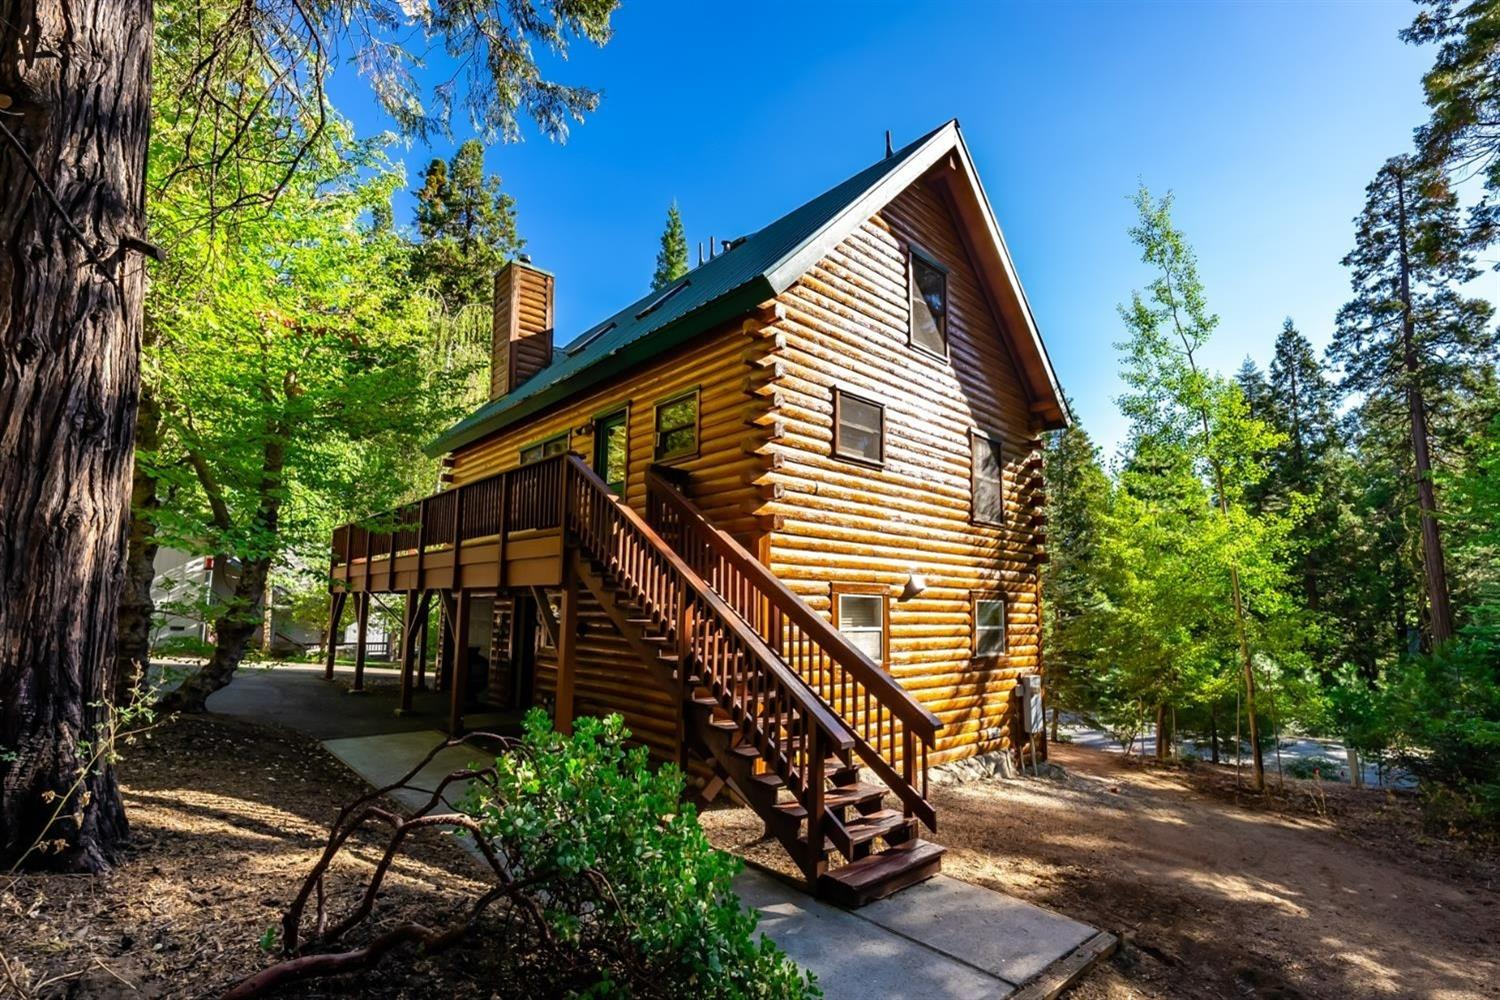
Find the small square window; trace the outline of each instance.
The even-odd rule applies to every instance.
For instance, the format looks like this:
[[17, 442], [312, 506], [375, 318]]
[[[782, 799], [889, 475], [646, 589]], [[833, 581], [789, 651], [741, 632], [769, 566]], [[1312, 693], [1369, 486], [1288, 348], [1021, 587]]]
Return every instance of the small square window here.
[[654, 456], [657, 461], [696, 454], [698, 449], [698, 393], [696, 389], [658, 404], [655, 411], [655, 441]]
[[991, 657], [1005, 655], [1005, 603], [1003, 598], [975, 597], [973, 609], [974, 653], [975, 657]]
[[883, 595], [873, 594], [840, 593], [836, 595], [835, 627], [848, 638], [850, 643], [878, 664], [883, 664], [885, 655], [885, 601]]
[[917, 251], [911, 251], [910, 256], [911, 279], [910, 302], [911, 315], [909, 337], [912, 344], [932, 353], [947, 355], [947, 314], [946, 271]]
[[834, 389], [834, 453], [840, 457], [877, 464], [882, 463], [884, 458], [884, 407], [880, 404]]
[[1004, 523], [1003, 493], [1003, 466], [1001, 445], [997, 437], [976, 431], [971, 433], [971, 459], [972, 519], [978, 523], [999, 525]]

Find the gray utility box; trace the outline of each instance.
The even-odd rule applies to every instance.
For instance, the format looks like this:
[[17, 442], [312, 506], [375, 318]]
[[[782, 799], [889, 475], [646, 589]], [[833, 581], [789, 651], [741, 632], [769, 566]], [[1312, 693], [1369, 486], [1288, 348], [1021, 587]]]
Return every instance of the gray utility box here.
[[1038, 674], [1026, 674], [1018, 678], [1018, 695], [1021, 700], [1020, 720], [1023, 732], [1029, 735], [1042, 733], [1045, 727], [1042, 692], [1042, 677]]

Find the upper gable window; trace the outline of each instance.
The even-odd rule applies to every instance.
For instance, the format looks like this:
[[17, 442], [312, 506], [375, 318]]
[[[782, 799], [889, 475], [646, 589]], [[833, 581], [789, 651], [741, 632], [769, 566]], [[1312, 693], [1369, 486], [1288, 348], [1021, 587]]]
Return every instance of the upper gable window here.
[[947, 355], [948, 316], [947, 270], [914, 247], [910, 251], [910, 325], [909, 338], [912, 345], [936, 354]]
[[834, 453], [841, 458], [879, 465], [884, 459], [884, 407], [878, 403], [855, 396], [835, 387], [834, 394]]

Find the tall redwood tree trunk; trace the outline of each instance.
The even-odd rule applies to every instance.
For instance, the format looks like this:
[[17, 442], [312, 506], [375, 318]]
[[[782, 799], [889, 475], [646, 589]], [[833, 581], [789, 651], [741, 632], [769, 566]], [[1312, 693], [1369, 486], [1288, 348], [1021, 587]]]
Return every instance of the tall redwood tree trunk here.
[[[140, 256], [124, 247], [145, 236], [144, 177], [148, 134], [152, 19], [151, 0], [0, 0], [0, 181], [0, 607], [0, 870], [7, 868], [41, 835], [58, 804], [46, 798], [67, 793], [81, 764], [80, 739], [91, 739], [111, 689], [138, 386], [144, 266]], [[127, 829], [115, 779], [107, 765], [94, 768], [46, 836], [62, 847], [29, 856], [27, 863], [77, 870], [106, 868]]]
[[1400, 301], [1402, 305], [1402, 366], [1405, 377], [1415, 475], [1418, 497], [1424, 571], [1429, 607], [1432, 645], [1440, 645], [1453, 637], [1454, 625], [1444, 557], [1438, 523], [1437, 503], [1433, 483], [1425, 403], [1420, 383], [1421, 365], [1416, 344], [1410, 276], [1411, 269], [1407, 236], [1407, 220], [1404, 178], [1398, 173], [1396, 177], [1399, 224]]

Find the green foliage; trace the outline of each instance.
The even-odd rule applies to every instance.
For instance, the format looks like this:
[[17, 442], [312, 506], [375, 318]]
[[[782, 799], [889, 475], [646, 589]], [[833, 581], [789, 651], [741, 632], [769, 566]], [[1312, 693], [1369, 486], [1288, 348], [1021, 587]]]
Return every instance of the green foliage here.
[[1467, 634], [1431, 654], [1402, 661], [1388, 673], [1383, 694], [1382, 712], [1389, 745], [1398, 764], [1421, 780], [1429, 818], [1439, 829], [1476, 828], [1494, 835], [1500, 830], [1500, 645], [1483, 635]]
[[653, 290], [664, 289], [689, 271], [687, 243], [679, 210], [675, 201], [668, 208], [666, 226], [662, 234], [652, 281]]
[[485, 175], [483, 144], [477, 140], [464, 141], [448, 164], [435, 158], [426, 169], [422, 187], [416, 191], [416, 225], [421, 238], [412, 255], [412, 272], [417, 281], [435, 287], [449, 312], [474, 304], [489, 304], [492, 298], [494, 276], [506, 259], [515, 255], [525, 244], [517, 233], [514, 199], [502, 191], [499, 175]]
[[[545, 714], [533, 709], [524, 722], [524, 750], [499, 757], [496, 787], [473, 787], [460, 808], [482, 824], [484, 835], [508, 861], [508, 871], [520, 881], [533, 880], [544, 887], [545, 917], [554, 931], [594, 958], [585, 964], [590, 981], [531, 982], [537, 995], [623, 996], [640, 995], [758, 998], [810, 997], [818, 994], [811, 981], [771, 943], [754, 935], [757, 916], [741, 907], [730, 885], [740, 862], [713, 849], [698, 824], [694, 807], [683, 804], [683, 777], [673, 765], [652, 771], [645, 748], [625, 749], [628, 734], [619, 716], [578, 719], [570, 737], [553, 731]], [[595, 876], [602, 878], [617, 906], [598, 907], [596, 893], [570, 890]], [[578, 970], [530, 970], [533, 976], [576, 974]]]

